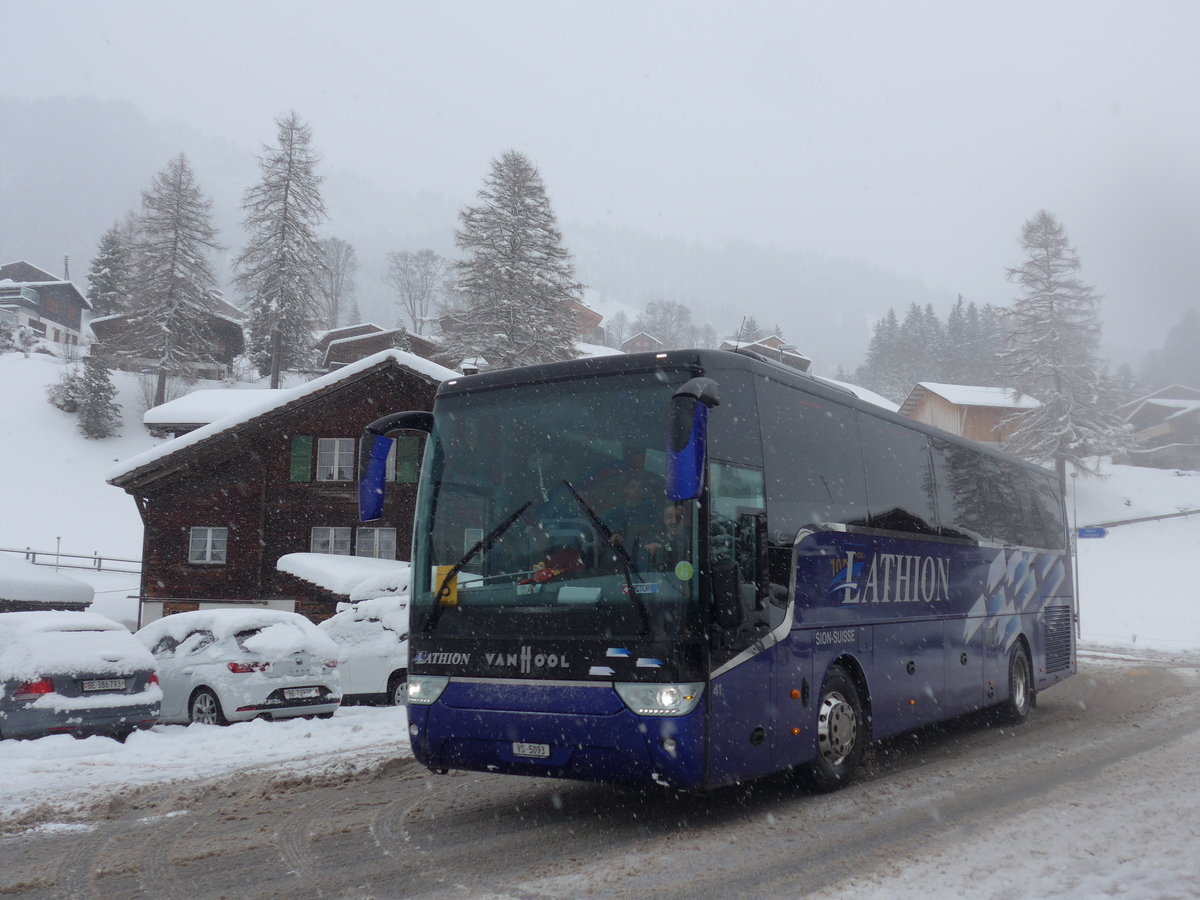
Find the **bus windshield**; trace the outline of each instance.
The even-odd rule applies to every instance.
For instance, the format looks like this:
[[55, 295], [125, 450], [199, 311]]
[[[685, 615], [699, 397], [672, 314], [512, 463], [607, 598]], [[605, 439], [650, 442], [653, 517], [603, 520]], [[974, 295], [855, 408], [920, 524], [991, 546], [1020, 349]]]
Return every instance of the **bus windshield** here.
[[664, 482], [666, 413], [672, 392], [692, 374], [658, 371], [516, 387], [439, 397], [419, 498], [412, 609], [414, 631], [443, 636], [582, 636], [672, 639], [697, 628], [696, 503], [667, 501]]

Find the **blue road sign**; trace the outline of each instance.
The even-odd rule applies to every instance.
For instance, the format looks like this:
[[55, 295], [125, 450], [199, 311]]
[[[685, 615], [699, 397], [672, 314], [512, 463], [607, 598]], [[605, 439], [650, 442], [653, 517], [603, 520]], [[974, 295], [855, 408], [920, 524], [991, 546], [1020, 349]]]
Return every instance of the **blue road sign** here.
[[1077, 534], [1079, 538], [1101, 538], [1106, 537], [1108, 532], [1105, 528], [1097, 526], [1085, 526], [1077, 529]]

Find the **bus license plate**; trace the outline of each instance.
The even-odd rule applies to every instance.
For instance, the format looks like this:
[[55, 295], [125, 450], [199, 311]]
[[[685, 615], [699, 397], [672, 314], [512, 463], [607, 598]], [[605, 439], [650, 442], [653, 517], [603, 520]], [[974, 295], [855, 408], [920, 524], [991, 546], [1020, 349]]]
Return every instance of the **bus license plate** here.
[[517, 756], [546, 759], [550, 757], [550, 745], [541, 743], [532, 743], [514, 742], [512, 746], [513, 754]]
[[298, 688], [286, 689], [283, 691], [284, 699], [288, 700], [314, 698], [318, 696], [318, 689], [315, 687], [308, 687], [304, 688]]
[[84, 680], [81, 685], [83, 691], [87, 692], [100, 691], [124, 691], [126, 688], [126, 679], [99, 679], [95, 680]]

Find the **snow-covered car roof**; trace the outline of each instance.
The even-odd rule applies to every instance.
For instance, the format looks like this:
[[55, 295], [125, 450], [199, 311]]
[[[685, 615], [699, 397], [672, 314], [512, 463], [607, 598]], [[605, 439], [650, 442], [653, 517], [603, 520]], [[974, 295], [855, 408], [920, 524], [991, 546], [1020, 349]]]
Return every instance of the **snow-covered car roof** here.
[[153, 657], [124, 627], [101, 615], [85, 612], [48, 610], [0, 613], [0, 680], [23, 680], [54, 674], [106, 673], [123, 674], [154, 668]]
[[218, 641], [246, 631], [262, 629], [247, 645], [247, 649], [263, 653], [285, 653], [303, 649], [318, 655], [333, 656], [337, 647], [304, 616], [292, 612], [261, 608], [234, 608], [192, 611], [169, 615], [148, 624], [138, 631], [135, 636], [146, 648], [154, 648], [164, 635], [180, 641], [196, 630], [210, 631]]

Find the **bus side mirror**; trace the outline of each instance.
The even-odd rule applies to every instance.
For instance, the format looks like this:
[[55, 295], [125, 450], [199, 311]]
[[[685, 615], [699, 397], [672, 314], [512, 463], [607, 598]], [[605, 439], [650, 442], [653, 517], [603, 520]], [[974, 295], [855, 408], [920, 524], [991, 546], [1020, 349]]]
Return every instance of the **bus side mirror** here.
[[666, 490], [668, 498], [676, 502], [696, 499], [701, 494], [706, 457], [707, 427], [708, 409], [719, 404], [717, 382], [709, 378], [697, 377], [688, 381], [673, 395], [669, 406], [666, 463]]
[[399, 431], [418, 431], [428, 434], [432, 428], [433, 416], [429, 411], [409, 411], [387, 415], [371, 423], [366, 427], [360, 446], [359, 471], [359, 512], [361, 521], [372, 521], [381, 518], [385, 495], [386, 475], [386, 461], [394, 441], [392, 434]]

